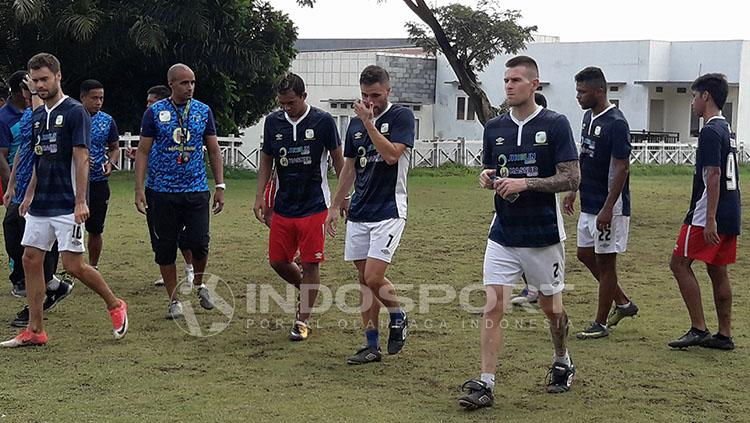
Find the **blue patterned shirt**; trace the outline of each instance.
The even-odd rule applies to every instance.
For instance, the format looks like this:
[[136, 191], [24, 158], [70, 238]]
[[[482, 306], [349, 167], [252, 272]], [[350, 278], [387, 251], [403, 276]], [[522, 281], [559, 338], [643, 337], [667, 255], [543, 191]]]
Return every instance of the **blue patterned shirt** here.
[[100, 111], [90, 117], [92, 121], [91, 134], [90, 159], [90, 168], [89, 181], [105, 181], [109, 178], [103, 175], [104, 171], [103, 167], [109, 159], [108, 154], [108, 148], [110, 143], [117, 143], [119, 140], [118, 130], [115, 122], [111, 116], [106, 113]]
[[24, 112], [19, 122], [20, 134], [19, 144], [16, 153], [18, 156], [18, 162], [15, 169], [15, 195], [11, 201], [16, 204], [20, 204], [23, 200], [28, 186], [32, 176], [34, 161], [34, 154], [31, 146], [32, 108], [27, 108]]

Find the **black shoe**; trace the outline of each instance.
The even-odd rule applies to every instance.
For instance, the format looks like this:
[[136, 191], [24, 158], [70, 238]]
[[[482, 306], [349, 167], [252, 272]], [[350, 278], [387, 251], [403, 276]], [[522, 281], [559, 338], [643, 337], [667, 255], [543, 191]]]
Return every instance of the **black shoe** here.
[[357, 351], [355, 354], [347, 359], [347, 363], [351, 365], [357, 365], [370, 363], [375, 362], [380, 362], [382, 358], [382, 354], [379, 348], [369, 347], [365, 346]]
[[721, 335], [717, 333], [704, 341], [699, 345], [706, 348], [718, 349], [723, 350], [734, 350], [735, 346], [732, 338]]
[[460, 406], [468, 410], [475, 410], [480, 408], [493, 406], [494, 402], [494, 397], [492, 391], [485, 382], [477, 380], [469, 380], [463, 384], [461, 389], [468, 393], [457, 400]]
[[29, 318], [29, 310], [28, 306], [24, 306], [24, 308], [18, 313], [13, 321], [9, 324], [14, 327], [24, 328], [28, 326]]
[[570, 367], [564, 364], [555, 362], [549, 370], [547, 377], [548, 378], [547, 391], [549, 393], [561, 393], [569, 391], [575, 374], [575, 366], [571, 361]]
[[687, 347], [700, 345], [704, 342], [711, 338], [711, 333], [707, 330], [701, 331], [695, 328], [691, 328], [691, 329], [678, 339], [674, 341], [668, 343], [668, 346], [672, 348], [687, 348]]
[[596, 339], [606, 337], [610, 334], [607, 327], [598, 323], [595, 320], [588, 328], [583, 331], [576, 334], [576, 338], [580, 340], [591, 339]]
[[408, 318], [404, 315], [404, 318], [405, 319], [393, 322], [390, 326], [390, 329], [388, 343], [388, 354], [397, 354], [403, 347], [407, 337]]
[[12, 284], [11, 294], [13, 297], [20, 298], [25, 298], [26, 296], [26, 290], [25, 283], [26, 282], [22, 281], [21, 282]]
[[60, 280], [58, 288], [54, 291], [50, 290], [47, 291], [45, 300], [43, 304], [43, 309], [46, 311], [50, 310], [55, 307], [58, 303], [68, 296], [72, 291], [74, 284], [72, 280], [68, 282], [64, 280]]

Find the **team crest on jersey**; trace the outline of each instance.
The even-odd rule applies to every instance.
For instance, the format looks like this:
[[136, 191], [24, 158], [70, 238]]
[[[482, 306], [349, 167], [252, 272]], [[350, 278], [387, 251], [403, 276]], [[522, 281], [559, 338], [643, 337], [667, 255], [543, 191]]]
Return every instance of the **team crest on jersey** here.
[[35, 130], [36, 129], [39, 129], [40, 127], [40, 122], [38, 121], [36, 122], [35, 122], [33, 126]]
[[737, 140], [733, 138], [730, 138], [730, 147], [736, 149], [737, 147]]
[[503, 137], [497, 137], [495, 141], [496, 145], [503, 145], [504, 139]]
[[548, 143], [547, 142], [547, 136], [545, 131], [540, 131], [536, 133], [535, 138], [535, 143], [540, 145]]
[[313, 129], [306, 129], [305, 132], [305, 138], [306, 140], [310, 140], [314, 139], [315, 136], [314, 131]]
[[159, 121], [163, 123], [169, 122], [171, 119], [171, 115], [170, 111], [166, 110], [163, 110], [159, 112]]
[[62, 127], [63, 123], [63, 117], [62, 115], [58, 115], [55, 120], [55, 126], [58, 127]]
[[277, 133], [276, 135], [275, 133], [275, 140], [277, 141], [281, 141], [283, 139], [283, 135], [281, 133]]
[[384, 123], [381, 126], [380, 131], [383, 135], [384, 134], [389, 132], [389, 125], [388, 123]]
[[363, 135], [363, 133], [361, 132], [357, 132], [353, 135], [353, 139], [356, 140], [362, 139]]
[[596, 126], [594, 129], [594, 134], [595, 136], [599, 136], [601, 133], [601, 128], [600, 126]]

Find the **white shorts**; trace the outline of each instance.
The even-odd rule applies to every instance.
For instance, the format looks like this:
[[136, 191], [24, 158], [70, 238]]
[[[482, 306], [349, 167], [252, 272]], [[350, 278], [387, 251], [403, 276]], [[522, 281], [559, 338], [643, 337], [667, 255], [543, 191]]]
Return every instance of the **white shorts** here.
[[515, 286], [523, 273], [530, 288], [533, 288], [547, 297], [561, 292], [564, 288], [565, 253], [563, 243], [561, 242], [550, 246], [537, 248], [507, 247], [488, 239], [485, 255], [483, 271], [484, 277], [484, 285], [498, 285]]
[[578, 221], [577, 230], [577, 246], [581, 248], [589, 248], [594, 247], [595, 254], [624, 253], [627, 249], [630, 216], [614, 215], [609, 229], [604, 231], [598, 231], [596, 227], [596, 215], [585, 213], [581, 213]]
[[58, 244], [58, 251], [67, 251], [81, 253], [85, 251], [83, 234], [84, 232], [82, 224], [76, 224], [74, 214], [49, 217], [38, 217], [27, 213], [24, 234], [20, 245], [26, 247], [33, 247], [45, 251], [50, 251], [57, 240]]
[[399, 245], [402, 234], [405, 227], [406, 219], [400, 218], [395, 218], [377, 222], [356, 222], [348, 221], [347, 226], [344, 257], [345, 261], [351, 261], [364, 260], [368, 258], [375, 258], [390, 263], [395, 252]]

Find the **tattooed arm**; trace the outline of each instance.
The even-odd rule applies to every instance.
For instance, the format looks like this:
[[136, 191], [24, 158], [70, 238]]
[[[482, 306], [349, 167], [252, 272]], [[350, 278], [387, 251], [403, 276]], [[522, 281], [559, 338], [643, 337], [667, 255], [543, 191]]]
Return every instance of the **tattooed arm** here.
[[571, 191], [577, 190], [580, 182], [580, 172], [578, 160], [561, 162], [556, 165], [556, 174], [550, 177], [544, 178], [504, 178], [495, 180], [495, 190], [497, 194], [504, 198], [511, 194], [526, 191], [535, 191], [553, 193]]

